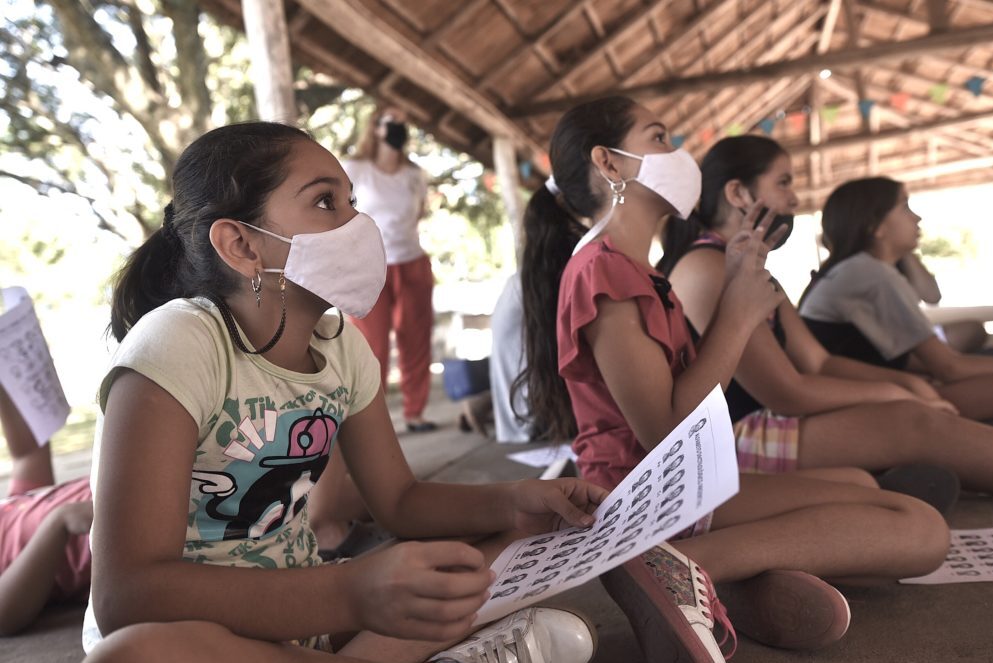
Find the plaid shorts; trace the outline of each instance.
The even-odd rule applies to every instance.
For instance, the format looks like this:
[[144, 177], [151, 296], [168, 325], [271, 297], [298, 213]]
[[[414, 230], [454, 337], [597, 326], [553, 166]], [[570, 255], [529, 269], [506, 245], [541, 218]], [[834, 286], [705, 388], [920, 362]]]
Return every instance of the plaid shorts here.
[[739, 470], [743, 473], [781, 473], [797, 469], [799, 440], [799, 418], [775, 415], [767, 409], [749, 414], [734, 424], [733, 428], [736, 439]]

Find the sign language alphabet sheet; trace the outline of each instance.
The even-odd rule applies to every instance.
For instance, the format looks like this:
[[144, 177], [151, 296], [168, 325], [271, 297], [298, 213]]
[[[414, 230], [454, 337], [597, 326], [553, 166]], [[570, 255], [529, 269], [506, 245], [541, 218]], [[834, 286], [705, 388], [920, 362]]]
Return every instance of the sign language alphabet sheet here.
[[926, 576], [903, 579], [899, 582], [906, 584], [945, 584], [969, 582], [993, 582], [993, 529], [974, 529], [972, 530], [952, 530], [950, 549], [942, 566]]
[[718, 385], [692, 413], [658, 444], [597, 508], [593, 525], [583, 528], [570, 528], [518, 540], [509, 545], [490, 566], [498, 574], [490, 589], [491, 597], [480, 609], [476, 622], [485, 623], [586, 582], [663, 542], [708, 514], [738, 491], [738, 472], [734, 437], [725, 399]]
[[60, 429], [66, 422], [70, 409], [57, 374], [30, 297], [24, 288], [12, 287], [1, 290], [5, 309], [0, 318], [0, 382], [21, 414], [39, 445], [45, 444], [51, 435]]

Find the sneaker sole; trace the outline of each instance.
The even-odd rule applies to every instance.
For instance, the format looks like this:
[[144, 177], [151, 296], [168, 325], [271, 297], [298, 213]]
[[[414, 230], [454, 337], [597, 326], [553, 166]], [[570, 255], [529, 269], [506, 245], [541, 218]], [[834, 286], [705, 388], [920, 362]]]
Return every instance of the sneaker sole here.
[[692, 663], [723, 663], [723, 658], [715, 660], [701, 642], [683, 613], [671, 600], [658, 601], [643, 589], [643, 585], [649, 587], [655, 582], [639, 556], [621, 566], [602, 575], [600, 579], [607, 592], [628, 618], [646, 659], [653, 662]]
[[847, 630], [851, 615], [847, 601], [840, 592], [823, 581], [802, 571], [769, 571], [747, 580], [718, 587], [718, 592], [737, 631], [763, 644], [786, 649], [809, 650], [819, 649], [840, 640]]

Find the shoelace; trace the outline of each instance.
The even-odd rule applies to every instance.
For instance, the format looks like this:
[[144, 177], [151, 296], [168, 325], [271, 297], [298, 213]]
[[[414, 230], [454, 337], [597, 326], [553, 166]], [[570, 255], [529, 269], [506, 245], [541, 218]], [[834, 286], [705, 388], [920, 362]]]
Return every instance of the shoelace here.
[[[493, 640], [484, 640], [481, 644], [481, 648], [471, 647], [469, 653], [472, 657], [471, 663], [507, 663], [507, 649], [509, 644], [504, 641], [504, 637], [501, 633]], [[512, 632], [517, 656], [517, 663], [532, 663], [529, 649], [522, 632], [519, 628], [514, 628]]]
[[710, 611], [713, 621], [721, 626], [724, 632], [722, 637], [718, 644], [723, 652], [730, 637], [731, 641], [730, 652], [724, 656], [726, 660], [731, 659], [737, 650], [737, 640], [736, 633], [726, 611], [725, 607], [720, 601], [717, 596], [716, 590], [708, 574], [701, 568], [694, 563], [692, 570], [695, 577], [695, 589], [698, 594], [698, 601], [705, 609]]

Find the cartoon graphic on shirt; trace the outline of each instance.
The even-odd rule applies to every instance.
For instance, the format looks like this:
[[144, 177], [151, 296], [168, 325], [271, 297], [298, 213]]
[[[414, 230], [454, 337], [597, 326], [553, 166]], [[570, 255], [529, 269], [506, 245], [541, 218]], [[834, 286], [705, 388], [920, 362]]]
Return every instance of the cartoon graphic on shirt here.
[[306, 502], [306, 495], [325, 470], [339, 424], [338, 420], [318, 408], [311, 413], [298, 410], [279, 412], [268, 408], [261, 412], [264, 423], [262, 431], [257, 430], [249, 417], [245, 417], [237, 429], [246, 440], [232, 439], [223, 453], [233, 460], [223, 472], [193, 471], [193, 478], [204, 498], [199, 504], [195, 520], [203, 540], [259, 539], [271, 534], [293, 519]]

